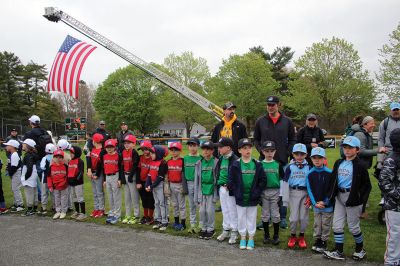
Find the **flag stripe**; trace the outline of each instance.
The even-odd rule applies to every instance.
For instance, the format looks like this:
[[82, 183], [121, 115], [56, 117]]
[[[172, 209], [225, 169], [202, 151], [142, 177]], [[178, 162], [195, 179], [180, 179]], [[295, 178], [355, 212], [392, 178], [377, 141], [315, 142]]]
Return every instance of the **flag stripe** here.
[[69, 72], [70, 73], [69, 82], [69, 87], [68, 85], [70, 95], [73, 95], [73, 87], [75, 83], [73, 83], [75, 77], [77, 65], [80, 60], [80, 59], [87, 49], [90, 48], [90, 45], [84, 45], [77, 54], [71, 69]]
[[93, 46], [92, 47], [83, 58], [83, 59], [79, 67], [79, 69], [76, 77], [75, 86], [75, 93], [76, 97], [74, 98], [78, 99], [78, 96], [79, 78], [84, 64], [89, 55], [97, 48]]
[[76, 53], [80, 48], [80, 47], [84, 45], [85, 44], [81, 42], [81, 43], [76, 44], [71, 48], [72, 52], [70, 50], [70, 56], [69, 54], [68, 60], [63, 68], [64, 69], [63, 78], [63, 89], [64, 93], [66, 93], [70, 95], [69, 92], [67, 84], [68, 77], [71, 73], [70, 65], [73, 58], [75, 63], [75, 59], [74, 57]]

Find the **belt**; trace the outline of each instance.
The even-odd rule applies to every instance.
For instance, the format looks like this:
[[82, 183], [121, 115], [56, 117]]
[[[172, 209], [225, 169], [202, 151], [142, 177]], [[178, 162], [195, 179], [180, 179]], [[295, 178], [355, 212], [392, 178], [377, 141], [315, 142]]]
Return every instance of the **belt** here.
[[125, 175], [129, 175], [131, 173], [129, 172], [124, 172]]
[[292, 188], [290, 189], [299, 190], [307, 190], [307, 188], [303, 186], [293, 186], [289, 188]]
[[119, 172], [116, 172], [112, 174], [106, 174], [107, 178], [109, 176], [113, 176], [117, 174]]
[[338, 188], [339, 192], [343, 193], [350, 192], [351, 188]]

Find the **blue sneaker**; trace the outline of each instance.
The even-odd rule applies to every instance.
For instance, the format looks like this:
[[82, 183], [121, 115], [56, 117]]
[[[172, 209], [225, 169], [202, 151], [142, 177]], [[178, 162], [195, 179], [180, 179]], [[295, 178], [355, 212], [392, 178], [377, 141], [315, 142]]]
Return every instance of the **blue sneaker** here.
[[288, 228], [286, 218], [282, 218], [280, 222], [280, 228], [285, 229], [287, 229]]
[[173, 229], [177, 230], [177, 227], [181, 224], [177, 223], [174, 222], [172, 226]]
[[110, 215], [108, 215], [106, 219], [106, 223], [111, 223], [111, 221], [112, 221], [114, 217]]
[[175, 227], [173, 228], [177, 231], [181, 231], [185, 230], [185, 229], [184, 225], [180, 224], [179, 224]]
[[120, 219], [117, 217], [112, 217], [111, 222], [110, 220], [110, 224], [114, 224], [118, 223]]
[[240, 247], [238, 247], [242, 250], [246, 249], [246, 240], [240, 240]]
[[247, 246], [247, 250], [253, 250], [255, 245], [254, 242], [254, 240], [248, 240]]

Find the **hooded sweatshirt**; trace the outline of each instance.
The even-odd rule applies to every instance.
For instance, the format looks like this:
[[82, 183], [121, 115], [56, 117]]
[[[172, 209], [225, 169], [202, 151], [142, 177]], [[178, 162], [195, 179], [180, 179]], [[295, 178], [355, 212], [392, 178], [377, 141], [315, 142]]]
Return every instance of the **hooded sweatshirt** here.
[[73, 186], [82, 185], [84, 182], [84, 177], [83, 179], [84, 171], [84, 164], [81, 158], [82, 152], [81, 148], [77, 146], [71, 146], [74, 150], [74, 159], [71, 159], [68, 164], [68, 181], [69, 185]]
[[376, 156], [378, 152], [378, 149], [374, 149], [373, 146], [373, 139], [371, 135], [362, 127], [358, 124], [354, 124], [352, 127], [352, 131], [354, 132], [353, 136], [357, 137], [360, 141], [360, 150], [358, 154], [358, 155], [362, 162], [364, 162], [369, 169], [372, 166], [373, 156]]
[[168, 167], [166, 162], [164, 159], [166, 152], [166, 151], [163, 146], [159, 145], [154, 145], [155, 154], [156, 156], [155, 160], [151, 161], [150, 164], [150, 168], [148, 173], [145, 187], [151, 186], [149, 187], [152, 189], [156, 187], [163, 181], [168, 170]]

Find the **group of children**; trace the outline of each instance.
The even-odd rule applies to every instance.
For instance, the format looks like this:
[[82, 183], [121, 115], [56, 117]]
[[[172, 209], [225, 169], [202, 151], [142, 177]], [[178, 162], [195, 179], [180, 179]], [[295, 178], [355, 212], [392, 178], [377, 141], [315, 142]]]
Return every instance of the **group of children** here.
[[[96, 218], [107, 215], [106, 222], [110, 224], [121, 222], [125, 224], [146, 224], [164, 232], [169, 225], [169, 203], [173, 206], [174, 221], [172, 227], [179, 231], [187, 229], [189, 233], [198, 233], [201, 239], [211, 239], [215, 234], [215, 203], [220, 200], [223, 219], [223, 230], [216, 240], [223, 242], [227, 238], [229, 244], [235, 244], [240, 236], [239, 249], [255, 249], [254, 238], [256, 232], [257, 206], [261, 204], [265, 244], [279, 244], [279, 203], [290, 208], [290, 237], [287, 244], [290, 249], [297, 245], [301, 248], [307, 247], [304, 235], [308, 224], [309, 210], [312, 205], [314, 213], [314, 234], [315, 242], [311, 249], [333, 259], [343, 259], [344, 227], [346, 221], [357, 246], [352, 257], [357, 260], [364, 258], [363, 239], [359, 220], [362, 204], [371, 187], [367, 170], [356, 157], [361, 144], [357, 138], [350, 136], [342, 142], [345, 158], [337, 160], [332, 171], [325, 166], [325, 149], [318, 147], [311, 150], [312, 166], [306, 162], [307, 150], [304, 144], [298, 143], [292, 149], [293, 160], [285, 168], [273, 159], [276, 150], [274, 141], [263, 142], [262, 151], [265, 157], [262, 162], [252, 158], [252, 143], [248, 138], [241, 139], [238, 144], [240, 159], [233, 152], [233, 140], [222, 137], [217, 144], [206, 140], [200, 144], [198, 139], [187, 140], [189, 154], [181, 158], [182, 144], [178, 142], [171, 143], [168, 148], [160, 145], [152, 145], [148, 139], [140, 143], [141, 156], [136, 150], [136, 138], [132, 135], [127, 135], [124, 140], [124, 149], [120, 154], [117, 150], [117, 141], [113, 139], [104, 141], [102, 134], [95, 133], [92, 138], [93, 147], [86, 156], [87, 162], [87, 175], [91, 182], [94, 200], [94, 209], [90, 216]], [[47, 212], [47, 188], [51, 192], [55, 210], [54, 219], [64, 219], [69, 207], [74, 203], [75, 211], [71, 217], [81, 221], [86, 218], [85, 204], [83, 195], [84, 169], [80, 147], [59, 143], [56, 148], [53, 144], [47, 144], [45, 157], [38, 163], [34, 140], [28, 139], [22, 144], [25, 155], [22, 161], [18, 154], [19, 143], [15, 140], [5, 143], [7, 151], [11, 154], [7, 169], [11, 179], [14, 203], [10, 211], [20, 211], [24, 208], [20, 188], [24, 187], [27, 208], [24, 215]], [[327, 243], [333, 223], [335, 251], [327, 251]], [[42, 210], [38, 211], [37, 185], [41, 187]], [[110, 211], [105, 212], [104, 187], [107, 191]], [[122, 185], [124, 185], [125, 216], [122, 218]], [[186, 225], [186, 195], [189, 203], [189, 225]], [[139, 197], [142, 203], [143, 215], [140, 219]], [[215, 147], [221, 156], [216, 159], [213, 155]], [[38, 176], [37, 166], [42, 168], [43, 174]], [[197, 227], [197, 208], [199, 208], [199, 226]], [[273, 228], [272, 238], [269, 231], [270, 224]], [[171, 158], [166, 160], [167, 154], [171, 152]], [[200, 147], [201, 155], [197, 154]]]

